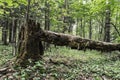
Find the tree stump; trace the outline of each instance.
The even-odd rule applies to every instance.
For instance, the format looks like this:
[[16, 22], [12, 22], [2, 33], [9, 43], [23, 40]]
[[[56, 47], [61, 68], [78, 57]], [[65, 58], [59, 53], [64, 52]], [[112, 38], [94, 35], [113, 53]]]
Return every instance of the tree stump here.
[[18, 51], [18, 55], [16, 59], [16, 64], [21, 66], [25, 66], [29, 63], [29, 59], [31, 59], [33, 61], [37, 61], [41, 59], [41, 57], [44, 53], [43, 46], [42, 47], [42, 42], [38, 39], [37, 38], [36, 36], [35, 38], [35, 33], [39, 31], [40, 29], [40, 24], [39, 23], [35, 23], [33, 20], [29, 20], [28, 23], [23, 26], [22, 26], [21, 30], [19, 34], [19, 39], [18, 43], [19, 41]]

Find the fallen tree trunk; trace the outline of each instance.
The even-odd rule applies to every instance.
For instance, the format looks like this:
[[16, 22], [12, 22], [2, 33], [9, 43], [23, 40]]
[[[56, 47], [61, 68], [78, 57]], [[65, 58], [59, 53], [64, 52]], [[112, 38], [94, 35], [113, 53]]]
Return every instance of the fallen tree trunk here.
[[110, 43], [106, 42], [98, 41], [87, 39], [82, 38], [78, 36], [74, 36], [66, 34], [60, 33], [56, 33], [51, 31], [47, 31], [41, 30], [34, 35], [36, 36], [42, 41], [43, 41], [53, 44], [60, 46], [68, 46], [72, 48], [73, 49], [84, 50], [88, 49], [92, 50], [96, 50], [104, 52], [109, 52], [117, 50], [120, 50], [120, 44]]
[[85, 39], [77, 36], [67, 35], [69, 34], [57, 33], [49, 31], [42, 30], [40, 27], [40, 24], [33, 21], [34, 20], [29, 20], [27, 24], [22, 27], [19, 35], [19, 39], [18, 54], [16, 59], [15, 64], [18, 65], [25, 67], [29, 64], [30, 64], [30, 60], [29, 62], [30, 58], [32, 60], [31, 62], [33, 62], [37, 61], [41, 59], [43, 54], [44, 54], [44, 50], [42, 44], [41, 40], [42, 41], [46, 42], [60, 46], [68, 46], [74, 49], [83, 50], [89, 49], [92, 50], [107, 51], [107, 52], [111, 51], [120, 50], [120, 44], [109, 43], [105, 42], [91, 40], [89, 39]]

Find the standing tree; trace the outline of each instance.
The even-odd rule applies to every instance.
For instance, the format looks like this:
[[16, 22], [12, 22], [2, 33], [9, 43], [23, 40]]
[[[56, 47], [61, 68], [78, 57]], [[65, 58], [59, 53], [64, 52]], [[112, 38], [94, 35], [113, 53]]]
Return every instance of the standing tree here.
[[110, 2], [108, 0], [106, 1], [107, 7], [106, 12], [105, 25], [105, 29], [104, 27], [105, 32], [104, 37], [104, 41], [109, 42], [110, 42], [110, 4], [109, 6]]
[[8, 30], [8, 20], [4, 20], [3, 24], [2, 33], [2, 40], [4, 45], [5, 45], [9, 44], [7, 42]]
[[90, 16], [89, 25], [89, 39], [93, 38], [92, 37], [92, 20]]
[[[47, 0], [45, 2], [45, 28], [44, 29], [46, 30], [50, 30], [50, 5]], [[44, 44], [44, 49], [48, 49], [49, 46], [51, 46], [47, 43]]]

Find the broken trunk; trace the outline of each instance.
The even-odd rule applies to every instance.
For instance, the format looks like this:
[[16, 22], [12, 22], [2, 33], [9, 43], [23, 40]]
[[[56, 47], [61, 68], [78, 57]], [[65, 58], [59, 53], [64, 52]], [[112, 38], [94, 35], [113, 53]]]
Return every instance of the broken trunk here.
[[61, 33], [57, 33], [50, 31], [44, 31], [43, 30], [39, 31], [37, 34], [36, 32], [36, 36], [38, 36], [41, 41], [43, 41], [54, 44], [60, 46], [68, 46], [74, 49], [82, 50], [91, 49], [89, 50], [94, 50], [103, 51], [104, 52], [105, 51], [110, 52], [111, 51], [120, 50], [120, 44], [110, 43], [106, 42], [98, 41], [87, 39], [82, 38], [78, 36], [74, 36], [66, 34]]
[[41, 57], [42, 54], [43, 56], [43, 48], [42, 44], [40, 40], [34, 37], [35, 33], [39, 31], [40, 27], [40, 26], [41, 25], [37, 24], [31, 20], [27, 23], [29, 24], [24, 25], [21, 29], [19, 36], [19, 43], [18, 50], [18, 54], [16, 62], [17, 64], [23, 66], [27, 64], [29, 59], [34, 60], [32, 61], [36, 61], [40, 59]]

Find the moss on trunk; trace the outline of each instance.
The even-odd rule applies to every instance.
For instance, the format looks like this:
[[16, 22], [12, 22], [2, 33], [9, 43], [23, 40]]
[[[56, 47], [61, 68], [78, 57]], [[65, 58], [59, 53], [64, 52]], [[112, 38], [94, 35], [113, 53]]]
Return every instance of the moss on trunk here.
[[18, 55], [16, 59], [17, 59], [16, 62], [16, 64], [22, 66], [26, 66], [27, 64], [28, 62], [29, 64], [29, 59], [33, 60], [34, 61], [40, 60], [42, 55], [43, 55], [44, 51], [43, 53], [43, 47], [41, 41], [34, 36], [34, 34], [40, 30], [40, 24], [33, 22], [35, 21], [29, 20], [27, 24], [22, 27], [19, 35], [19, 42], [18, 51]]

